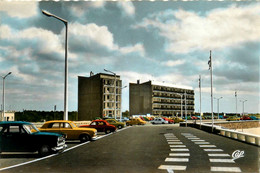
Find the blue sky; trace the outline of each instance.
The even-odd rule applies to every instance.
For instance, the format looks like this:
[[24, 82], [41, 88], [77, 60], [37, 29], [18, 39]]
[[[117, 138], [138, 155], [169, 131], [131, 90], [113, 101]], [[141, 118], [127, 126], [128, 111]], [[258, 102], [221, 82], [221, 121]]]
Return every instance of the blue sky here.
[[[5, 88], [6, 94], [6, 110], [13, 110], [20, 111], [24, 109], [43, 110], [52, 110], [55, 104], [58, 110], [63, 110], [64, 80], [64, 27], [63, 23], [53, 18], [48, 18], [41, 13], [42, 8], [69, 21], [69, 111], [77, 111], [77, 89], [78, 85], [77, 76], [89, 76], [90, 71], [97, 73], [104, 73], [104, 68], [112, 71], [121, 76], [124, 86], [137, 81], [145, 82], [149, 80], [181, 86], [192, 87], [195, 91], [195, 111], [199, 111], [199, 96], [198, 79], [200, 74], [202, 78], [202, 112], [210, 112], [210, 72], [208, 68], [209, 53], [212, 49], [213, 69], [213, 94], [215, 98], [224, 97], [220, 101], [220, 112], [236, 112], [235, 90], [237, 90], [238, 112], [242, 112], [242, 100], [246, 100], [245, 105], [245, 112], [260, 112], [259, 96], [260, 91], [259, 87], [260, 23], [260, 3], [248, 1], [242, 2], [231, 1], [227, 2], [202, 1], [190, 2], [159, 1], [151, 2], [147, 1], [109, 2], [100, 1], [94, 2], [4, 2], [0, 1], [0, 73], [1, 77], [11, 71], [11, 75], [6, 78]], [[129, 86], [123, 90], [122, 111], [129, 110]], [[214, 111], [217, 111], [217, 103], [214, 99]], [[2, 92], [2, 79], [0, 88]]]

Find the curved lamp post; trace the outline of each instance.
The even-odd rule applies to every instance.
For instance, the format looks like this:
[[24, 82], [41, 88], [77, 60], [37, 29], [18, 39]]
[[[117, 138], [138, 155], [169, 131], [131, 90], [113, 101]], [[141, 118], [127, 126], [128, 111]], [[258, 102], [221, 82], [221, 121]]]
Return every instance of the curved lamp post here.
[[68, 61], [67, 57], [68, 47], [68, 24], [67, 20], [65, 20], [45, 10], [42, 10], [42, 13], [47, 16], [50, 17], [52, 17], [57, 19], [63, 22], [65, 25], [66, 30], [65, 35], [65, 76], [64, 93], [64, 120], [68, 120]]
[[2, 101], [3, 107], [2, 112], [2, 116], [1, 120], [3, 121], [5, 116], [5, 93], [4, 88], [5, 90], [5, 84], [4, 86], [5, 82], [5, 78], [13, 72], [10, 72], [4, 76], [1, 76], [3, 80], [3, 90]]

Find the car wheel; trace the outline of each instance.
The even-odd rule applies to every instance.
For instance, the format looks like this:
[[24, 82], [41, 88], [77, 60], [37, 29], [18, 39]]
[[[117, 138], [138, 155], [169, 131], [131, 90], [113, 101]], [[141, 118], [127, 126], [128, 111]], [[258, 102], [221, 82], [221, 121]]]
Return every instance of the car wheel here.
[[162, 124], [165, 124], [163, 121]]
[[49, 145], [43, 145], [39, 148], [38, 153], [40, 156], [46, 156], [50, 154], [51, 153], [51, 149], [50, 149]]
[[155, 124], [153, 121], [152, 124]]
[[90, 141], [90, 137], [86, 134], [84, 134], [79, 137], [79, 138], [82, 143], [85, 142]]
[[110, 129], [106, 129], [105, 132], [106, 134], [111, 133], [111, 130]]
[[119, 124], [118, 129], [121, 129], [123, 127], [120, 125]]
[[127, 124], [126, 122], [126, 126], [129, 126], [128, 122]]

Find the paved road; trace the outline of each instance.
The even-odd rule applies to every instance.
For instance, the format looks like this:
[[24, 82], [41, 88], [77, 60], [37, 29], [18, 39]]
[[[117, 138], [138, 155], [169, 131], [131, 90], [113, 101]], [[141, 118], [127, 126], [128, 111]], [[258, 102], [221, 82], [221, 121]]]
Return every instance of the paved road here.
[[[5, 170], [2, 172], [85, 172], [98, 173], [103, 172], [110, 173], [134, 173], [138, 172], [145, 173], [151, 173], [156, 172], [160, 173], [175, 172], [240, 172], [252, 173], [259, 172], [259, 147], [251, 145], [220, 136], [211, 134], [200, 130], [188, 127], [178, 127], [175, 125], [147, 125], [145, 126], [135, 126], [99, 139], [93, 142], [82, 144], [76, 148], [71, 148], [65, 152], [39, 161]], [[232, 153], [237, 150], [242, 151], [240, 156], [244, 156], [239, 158], [237, 153], [237, 159], [233, 160]], [[9, 158], [1, 158], [0, 163], [4, 160], [6, 161]], [[70, 144], [72, 147], [78, 145]], [[35, 160], [33, 157], [31, 160]]]

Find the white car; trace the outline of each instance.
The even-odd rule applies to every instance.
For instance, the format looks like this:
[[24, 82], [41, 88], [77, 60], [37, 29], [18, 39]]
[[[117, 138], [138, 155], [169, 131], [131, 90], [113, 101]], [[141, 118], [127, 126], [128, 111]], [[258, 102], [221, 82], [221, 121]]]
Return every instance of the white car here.
[[168, 124], [168, 121], [167, 121], [162, 118], [155, 118], [154, 120], [150, 121], [152, 124]]

